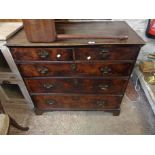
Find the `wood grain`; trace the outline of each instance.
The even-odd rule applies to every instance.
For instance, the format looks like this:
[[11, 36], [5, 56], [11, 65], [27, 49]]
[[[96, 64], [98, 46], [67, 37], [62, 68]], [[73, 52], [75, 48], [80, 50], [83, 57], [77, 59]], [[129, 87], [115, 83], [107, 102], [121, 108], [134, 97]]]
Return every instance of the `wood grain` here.
[[128, 35], [128, 39], [126, 40], [112, 39], [61, 39], [56, 41], [52, 43], [32, 43], [27, 40], [24, 30], [19, 31], [13, 38], [11, 38], [7, 41], [7, 45], [10, 46], [29, 46], [27, 47], [34, 46], [76, 46], [83, 45], [81, 46], [88, 45], [89, 45], [89, 42], [93, 44], [90, 45], [102, 45], [107, 44], [105, 45], [114, 44], [118, 44], [125, 45], [130, 44], [137, 45], [137, 44], [142, 46], [145, 42], [124, 22], [118, 21], [110, 21], [108, 22], [81, 22], [77, 23], [79, 22], [73, 23], [75, 22], [58, 23], [56, 24], [57, 34], [70, 34], [97, 35], [101, 36], [104, 35], [117, 36]]
[[[122, 97], [120, 96], [114, 96], [92, 95], [80, 95], [82, 96], [76, 95], [70, 95], [65, 94], [67, 95], [48, 95], [32, 96], [33, 101], [34, 99], [34, 103], [35, 103], [37, 108], [43, 110], [96, 110], [113, 109], [118, 109], [120, 106], [121, 101]], [[51, 104], [50, 102], [51, 100]]]
[[39, 48], [35, 47], [37, 48], [11, 48], [12, 54], [15, 60], [18, 61], [72, 61], [73, 59], [73, 52], [72, 48]]
[[91, 60], [89, 61], [96, 60], [135, 60], [137, 57], [140, 48], [137, 46], [130, 46], [126, 47], [118, 46], [112, 46], [108, 47], [104, 46], [100, 46], [95, 48], [90, 47], [80, 48], [75, 48], [75, 56], [76, 60]]
[[[140, 47], [138, 46], [129, 46], [125, 47], [119, 46], [101, 46], [93, 47], [87, 46], [89, 47], [73, 48], [75, 47], [65, 48], [40, 48], [36, 47], [30, 48], [27, 47], [23, 48], [11, 48], [12, 54], [15, 60], [18, 61], [60, 61], [87, 60], [91, 61], [94, 60], [134, 60], [136, 59], [139, 52]], [[60, 55], [60, 57], [58, 60], [57, 56]], [[43, 56], [44, 52], [45, 54], [45, 56]], [[41, 54], [39, 53], [42, 53], [42, 56]]]
[[54, 20], [49, 19], [43, 20], [45, 19], [25, 19], [21, 20], [23, 21], [24, 28], [26, 35], [27, 39], [31, 42], [51, 42], [55, 41], [56, 37], [55, 23]]
[[[76, 63], [78, 62], [74, 63], [42, 63], [22, 64], [18, 64], [19, 70], [20, 68], [21, 74], [25, 77], [36, 77], [38, 76], [43, 77], [56, 76], [60, 77], [67, 76], [77, 77], [96, 76], [106, 77], [109, 76], [129, 76], [131, 73], [133, 67], [133, 63], [125, 62], [120, 63], [98, 62], [94, 62], [89, 63], [83, 62]], [[75, 66], [75, 70], [74, 70], [71, 68]], [[105, 74], [104, 71], [101, 70], [105, 70]], [[45, 74], [44, 72], [45, 69]]]
[[122, 95], [124, 92], [128, 81], [127, 79], [115, 78], [111, 79], [107, 78], [26, 78], [24, 80], [28, 90], [29, 90], [30, 93], [66, 93], [89, 94], [109, 94]]

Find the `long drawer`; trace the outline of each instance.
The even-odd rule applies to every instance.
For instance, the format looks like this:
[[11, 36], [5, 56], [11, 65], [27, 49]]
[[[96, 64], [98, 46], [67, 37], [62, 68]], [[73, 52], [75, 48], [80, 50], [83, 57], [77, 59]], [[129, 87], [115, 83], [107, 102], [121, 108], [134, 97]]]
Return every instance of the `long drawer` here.
[[104, 47], [100, 46], [102, 47], [95, 47], [67, 48], [36, 48], [38, 47], [28, 48], [24, 47], [18, 48], [11, 48], [12, 54], [15, 60], [18, 61], [63, 61], [82, 60], [90, 61], [95, 60], [135, 60], [137, 57], [139, 51], [139, 47], [133, 46], [129, 46], [125, 47], [121, 46], [116, 46]]
[[96, 110], [113, 109], [117, 109], [121, 106], [120, 105], [122, 98], [122, 96], [112, 96], [94, 95], [57, 95], [53, 94], [55, 95], [48, 95], [32, 96], [32, 98], [37, 108], [41, 110]]
[[94, 78], [90, 79], [92, 78], [35, 78], [31, 79], [31, 78], [24, 79], [25, 82], [28, 90], [29, 90], [30, 93], [71, 93], [79, 93], [79, 94], [83, 93], [87, 93], [92, 94], [90, 93], [99, 94], [114, 94], [121, 95], [124, 93], [126, 86], [128, 82], [127, 79], [121, 79], [117, 78], [113, 79], [97, 78], [99, 79]]
[[100, 76], [104, 77], [109, 76], [129, 76], [131, 72], [133, 67], [133, 63], [127, 62], [120, 62], [116, 63], [108, 62], [98, 62], [94, 63], [92, 62], [88, 63], [84, 62], [79, 62], [81, 63], [36, 63], [22, 64], [18, 64], [18, 66], [20, 70], [22, 75], [26, 77], [34, 77], [41, 76], [39, 77], [56, 76], [79, 76], [83, 76], [81, 77], [88, 76]]

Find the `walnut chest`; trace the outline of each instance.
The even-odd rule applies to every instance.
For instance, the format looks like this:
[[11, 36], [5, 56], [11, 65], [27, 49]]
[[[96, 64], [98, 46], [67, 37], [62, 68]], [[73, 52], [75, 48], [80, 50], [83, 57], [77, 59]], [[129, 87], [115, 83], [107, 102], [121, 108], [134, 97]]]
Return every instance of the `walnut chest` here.
[[99, 22], [79, 23], [57, 23], [56, 25], [58, 33], [74, 34], [88, 34], [118, 36], [127, 35], [128, 39], [123, 40], [117, 39], [72, 39], [58, 40], [52, 43], [29, 43], [26, 37], [23, 29], [6, 42], [22, 76], [34, 104], [36, 114], [40, 114], [45, 111], [64, 110], [92, 110], [112, 112], [115, 115], [119, 115], [120, 111], [121, 102], [131, 74], [139, 52], [144, 42], [125, 22], [109, 21], [111, 22]]

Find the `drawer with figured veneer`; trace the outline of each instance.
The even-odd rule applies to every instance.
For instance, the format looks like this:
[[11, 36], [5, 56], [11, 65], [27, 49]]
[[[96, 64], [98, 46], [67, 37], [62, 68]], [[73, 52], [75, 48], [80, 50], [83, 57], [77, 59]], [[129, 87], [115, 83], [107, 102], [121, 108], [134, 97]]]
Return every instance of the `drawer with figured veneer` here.
[[133, 63], [129, 62], [120, 62], [116, 63], [110, 62], [100, 62], [92, 63], [94, 62], [89, 63], [85, 62], [80, 62], [82, 63], [36, 63], [18, 64], [18, 66], [20, 70], [22, 75], [26, 77], [34, 77], [41, 76], [39, 77], [56, 76], [72, 76], [76, 77], [95, 76], [100, 76], [104, 77], [111, 76], [129, 76], [131, 72], [133, 67]]
[[73, 53], [72, 48], [28, 48], [24, 47], [26, 48], [11, 48], [11, 52], [13, 56], [16, 61], [72, 61], [73, 59]]
[[114, 46], [110, 47], [104, 47], [88, 48], [76, 48], [74, 49], [75, 53], [75, 59], [78, 60], [85, 60], [89, 61], [94, 60], [134, 60], [136, 59], [139, 52], [139, 47], [135, 46], [127, 47], [117, 46]]
[[119, 109], [122, 98], [122, 96], [112, 96], [94, 95], [66, 95], [68, 94], [63, 95], [59, 95], [53, 94], [55, 95], [46, 95], [32, 96], [32, 100], [33, 99], [36, 106], [39, 110], [96, 110], [113, 109]]
[[99, 94], [113, 94], [122, 95], [126, 87], [128, 82], [127, 79], [121, 79], [117, 78], [113, 79], [98, 79], [92, 78], [94, 79], [86, 78], [36, 78], [30, 79], [32, 78], [30, 78], [24, 79], [24, 80], [28, 89], [30, 93], [65, 93], [79, 93], [79, 94], [83, 93], [87, 93], [92, 94], [90, 93]]

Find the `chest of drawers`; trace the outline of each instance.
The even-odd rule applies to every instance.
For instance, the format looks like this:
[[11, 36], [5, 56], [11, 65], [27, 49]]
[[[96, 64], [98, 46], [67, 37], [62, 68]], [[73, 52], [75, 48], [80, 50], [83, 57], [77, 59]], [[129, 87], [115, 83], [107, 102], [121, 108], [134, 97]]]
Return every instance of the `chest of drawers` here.
[[119, 115], [120, 111], [121, 102], [137, 57], [141, 47], [145, 43], [125, 22], [103, 22], [101, 23], [61, 23], [57, 24], [57, 31], [72, 34], [77, 33], [90, 34], [88, 33], [103, 35], [120, 35], [124, 34], [128, 35], [128, 40], [108, 39], [95, 39], [91, 40], [85, 39], [79, 39], [59, 40], [53, 43], [31, 43], [27, 41], [24, 31], [22, 30], [15, 35], [15, 36], [8, 40], [7, 44], [11, 52], [26, 85], [34, 104], [36, 114], [40, 114], [45, 111], [62, 110], [92, 110], [112, 112], [115, 115]]

